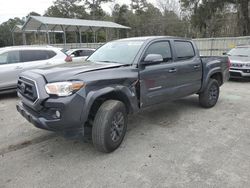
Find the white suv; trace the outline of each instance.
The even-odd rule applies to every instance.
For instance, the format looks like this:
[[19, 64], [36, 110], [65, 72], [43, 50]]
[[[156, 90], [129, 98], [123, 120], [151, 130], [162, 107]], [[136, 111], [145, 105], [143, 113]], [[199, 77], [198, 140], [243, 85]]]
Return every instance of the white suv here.
[[4, 92], [16, 89], [17, 85], [17, 81], [19, 73], [28, 70], [37, 68], [41, 68], [53, 66], [65, 63], [66, 61], [70, 61], [66, 54], [63, 53], [60, 49], [49, 46], [42, 47], [28, 46], [18, 46], [16, 47], [10, 47], [0, 48], [0, 93], [4, 93]]

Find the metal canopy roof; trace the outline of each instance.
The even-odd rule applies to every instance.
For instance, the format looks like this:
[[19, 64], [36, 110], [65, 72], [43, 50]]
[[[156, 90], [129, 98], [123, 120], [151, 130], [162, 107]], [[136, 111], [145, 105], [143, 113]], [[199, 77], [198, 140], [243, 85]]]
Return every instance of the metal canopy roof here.
[[[22, 30], [23, 26], [21, 25], [15, 25], [13, 29], [12, 28], [12, 32], [17, 33], [22, 33], [23, 31]], [[37, 30], [25, 30], [26, 33], [37, 32]], [[62, 33], [64, 31], [53, 31], [54, 32], [58, 33]], [[46, 30], [41, 30], [38, 32], [47, 32]], [[52, 31], [47, 31], [50, 32], [52, 32]]]
[[[96, 31], [100, 29], [101, 28], [109, 28], [126, 29], [130, 29], [130, 27], [124, 26], [113, 22], [107, 21], [87, 20], [80, 19], [62, 18], [51, 17], [35, 16], [30, 16], [25, 23], [21, 29], [23, 30], [21, 31], [39, 31], [43, 30], [48, 31], [85, 31], [89, 29]], [[15, 29], [14, 32], [16, 32]]]

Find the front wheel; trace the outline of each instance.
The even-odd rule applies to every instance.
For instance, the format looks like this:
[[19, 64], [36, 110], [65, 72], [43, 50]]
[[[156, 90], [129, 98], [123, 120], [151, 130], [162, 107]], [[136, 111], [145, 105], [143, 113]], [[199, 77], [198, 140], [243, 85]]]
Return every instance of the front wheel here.
[[214, 79], [210, 79], [206, 88], [205, 91], [199, 94], [199, 101], [201, 106], [206, 108], [210, 108], [216, 105], [217, 102], [219, 97], [220, 90], [219, 86], [218, 81]]
[[122, 102], [114, 100], [108, 100], [103, 103], [98, 110], [94, 120], [92, 132], [92, 137], [93, 143], [97, 150], [108, 153], [113, 151], [119, 147], [122, 142], [126, 132], [127, 126], [127, 113], [125, 105]]

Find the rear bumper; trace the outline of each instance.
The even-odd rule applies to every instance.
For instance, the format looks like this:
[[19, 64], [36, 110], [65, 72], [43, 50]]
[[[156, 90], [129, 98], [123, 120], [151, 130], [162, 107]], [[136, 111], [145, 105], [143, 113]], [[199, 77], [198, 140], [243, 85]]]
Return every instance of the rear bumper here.
[[241, 69], [243, 70], [237, 69], [239, 70], [231, 69], [230, 70], [230, 78], [250, 78], [250, 70], [249, 70], [243, 69], [245, 70]]

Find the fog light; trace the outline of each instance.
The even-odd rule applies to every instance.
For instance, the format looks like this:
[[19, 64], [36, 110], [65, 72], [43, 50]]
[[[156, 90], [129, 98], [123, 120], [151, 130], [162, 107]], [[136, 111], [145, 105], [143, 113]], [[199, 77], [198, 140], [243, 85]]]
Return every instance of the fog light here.
[[57, 118], [60, 118], [61, 114], [60, 115], [60, 111], [56, 111], [55, 114]]

